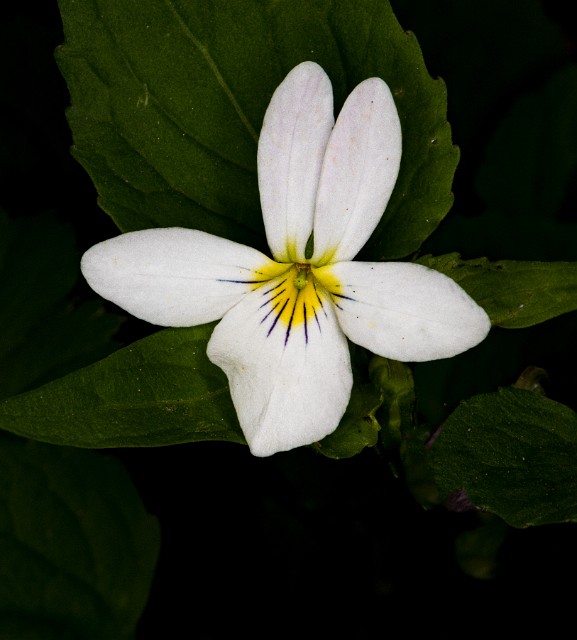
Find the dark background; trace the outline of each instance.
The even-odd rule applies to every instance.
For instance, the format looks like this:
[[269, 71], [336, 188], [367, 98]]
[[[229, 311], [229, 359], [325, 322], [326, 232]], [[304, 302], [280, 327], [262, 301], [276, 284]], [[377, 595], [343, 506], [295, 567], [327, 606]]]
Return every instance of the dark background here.
[[[559, 622], [570, 612], [564, 603], [574, 595], [573, 581], [577, 570], [576, 525], [553, 525], [524, 530], [509, 530], [497, 557], [493, 578], [482, 580], [465, 575], [456, 560], [454, 546], [458, 534], [479, 524], [478, 515], [451, 513], [441, 507], [425, 511], [375, 451], [367, 451], [352, 460], [331, 461], [304, 449], [266, 459], [252, 458], [245, 447], [226, 443], [202, 443], [149, 450], [113, 451], [127, 467], [149, 511], [161, 521], [163, 544], [151, 596], [136, 638], [158, 638], [158, 628], [165, 629], [162, 637], [219, 638], [245, 633], [260, 637], [308, 636], [359, 638], [387, 637], [393, 625], [409, 631], [418, 624], [466, 631], [497, 622], [497, 613], [510, 623], [541, 617]], [[52, 54], [63, 38], [56, 0], [12, 4], [0, 11], [0, 206], [13, 217], [52, 211], [76, 230], [79, 255], [95, 242], [117, 234], [117, 229], [97, 205], [97, 195], [89, 178], [68, 152], [72, 143], [64, 112], [70, 100]], [[479, 78], [481, 94], [496, 74], [492, 43], [508, 33], [512, 52], [523, 37], [512, 24], [489, 19], [475, 28], [454, 21], [464, 12], [454, 11], [456, 4], [490, 12], [496, 3], [464, 0], [392, 1], [400, 23], [417, 34], [430, 73], [447, 81], [453, 138], [462, 151], [455, 182], [456, 215], [475, 217], [482, 208], [473, 187], [485, 139], [520, 94], [544, 81], [554, 70], [576, 58], [577, 30], [568, 16], [572, 2], [542, 2], [545, 14], [562, 29], [564, 46], [561, 56], [537, 60], [495, 89], [498, 94], [483, 106], [480, 97], [471, 94], [469, 106], [458, 89], [468, 65], [456, 59], [467, 56], [474, 39], [484, 44], [471, 50], [487, 52], [487, 73]], [[527, 365], [543, 366], [552, 374], [551, 395], [576, 409], [574, 374], [562, 373], [575, 354], [575, 339], [565, 353], [552, 337], [573, 335], [574, 314], [533, 333], [515, 365], [519, 372]], [[123, 344], [145, 336], [152, 328], [129, 318], [117, 338]], [[569, 197], [560, 217], [575, 220], [574, 200]], [[525, 259], [556, 259], [551, 255], [539, 255], [538, 238]], [[81, 299], [94, 297], [80, 279], [74, 294]], [[490, 255], [494, 258], [518, 257], [521, 248], [511, 245], [511, 255]], [[479, 60], [470, 59], [470, 69], [480, 69]], [[508, 372], [503, 372], [503, 383], [512, 384]], [[500, 4], [523, 7], [523, 3], [508, 1]], [[458, 249], [466, 256], [466, 241]]]

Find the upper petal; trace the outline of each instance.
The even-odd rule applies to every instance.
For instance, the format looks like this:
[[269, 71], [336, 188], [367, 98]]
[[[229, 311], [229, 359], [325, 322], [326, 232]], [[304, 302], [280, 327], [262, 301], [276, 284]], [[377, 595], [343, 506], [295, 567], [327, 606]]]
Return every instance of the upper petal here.
[[255, 249], [199, 231], [181, 228], [162, 228], [126, 233], [93, 246], [83, 255], [81, 269], [89, 285], [99, 294], [137, 317], [157, 325], [178, 327], [198, 325], [218, 319], [260, 281], [269, 279], [268, 269], [274, 269], [275, 263]]
[[425, 361], [451, 357], [476, 345], [485, 338], [490, 328], [489, 316], [463, 289], [447, 276], [423, 266], [410, 263], [378, 263], [346, 262], [327, 266], [314, 271], [317, 278], [333, 293], [338, 321], [345, 334], [354, 342], [379, 355], [401, 361]]
[[303, 290], [296, 289], [291, 281], [281, 277], [251, 293], [228, 312], [214, 330], [207, 349], [208, 358], [224, 370], [229, 380], [231, 393], [240, 423], [252, 453], [257, 456], [265, 456], [318, 441], [336, 429], [348, 403], [353, 382], [347, 341], [337, 323], [329, 296], [323, 292], [316, 293], [311, 281]]
[[258, 146], [258, 179], [264, 222], [269, 246], [275, 259], [281, 262], [303, 262], [306, 243], [312, 231], [314, 206], [325, 148], [334, 122], [332, 88], [328, 77], [321, 67], [312, 62], [304, 62], [293, 69], [275, 91], [265, 115]]
[[393, 97], [386, 83], [378, 78], [370, 78], [357, 86], [347, 99], [339, 115], [328, 144], [321, 173], [314, 220], [314, 254], [311, 262], [318, 265], [352, 259], [366, 242], [377, 225], [385, 209], [397, 179], [402, 149], [401, 127]]

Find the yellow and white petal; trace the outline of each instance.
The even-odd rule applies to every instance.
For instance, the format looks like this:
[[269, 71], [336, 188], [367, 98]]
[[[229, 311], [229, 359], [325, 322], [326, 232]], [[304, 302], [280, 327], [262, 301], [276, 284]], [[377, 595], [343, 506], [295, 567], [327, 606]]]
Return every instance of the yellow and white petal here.
[[259, 141], [257, 159], [259, 188], [264, 222], [269, 246], [275, 259], [280, 262], [304, 262], [305, 247], [313, 228], [313, 215], [321, 167], [327, 142], [334, 123], [332, 88], [329, 78], [320, 66], [312, 62], [304, 62], [293, 69], [275, 91], [265, 115]]
[[490, 328], [489, 316], [463, 289], [447, 276], [423, 266], [410, 263], [379, 263], [343, 262], [314, 270], [315, 277], [332, 293], [340, 326], [349, 339], [376, 354], [400, 361], [425, 361], [451, 357], [475, 346], [485, 338]]
[[322, 168], [314, 220], [314, 253], [311, 263], [319, 265], [353, 259], [369, 238], [383, 214], [397, 179], [402, 149], [401, 127], [394, 100], [386, 83], [378, 78], [370, 78], [358, 85], [347, 99], [339, 115], [328, 144]]
[[249, 291], [288, 267], [278, 265], [255, 249], [199, 231], [181, 228], [162, 228], [126, 233], [93, 246], [84, 255], [81, 262], [81, 270], [89, 285], [99, 294], [139, 318], [158, 325], [176, 327], [197, 325], [219, 319]]
[[226, 372], [239, 421], [252, 453], [257, 456], [266, 456], [319, 441], [337, 427], [349, 401], [352, 384], [352, 375], [347, 340], [338, 325], [329, 296], [316, 288], [312, 276], [301, 273], [302, 281], [295, 286], [294, 273], [287, 277], [280, 277], [248, 295], [227, 313], [215, 328], [207, 348], [208, 358]]

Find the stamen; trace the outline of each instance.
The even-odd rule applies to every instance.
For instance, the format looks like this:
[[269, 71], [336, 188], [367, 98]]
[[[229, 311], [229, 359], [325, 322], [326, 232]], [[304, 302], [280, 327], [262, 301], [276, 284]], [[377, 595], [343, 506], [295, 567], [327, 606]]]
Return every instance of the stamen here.
[[296, 264], [297, 269], [298, 269], [296, 277], [294, 279], [294, 284], [297, 289], [300, 290], [304, 289], [306, 287], [310, 270], [310, 265], [306, 264]]

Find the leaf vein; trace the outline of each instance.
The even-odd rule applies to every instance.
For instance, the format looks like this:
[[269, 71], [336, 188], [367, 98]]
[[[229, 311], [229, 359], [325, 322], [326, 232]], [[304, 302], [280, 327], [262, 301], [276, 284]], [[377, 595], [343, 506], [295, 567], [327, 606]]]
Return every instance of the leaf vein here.
[[231, 103], [239, 118], [255, 142], [258, 142], [258, 136], [224, 78], [215, 61], [210, 54], [207, 47], [195, 37], [182, 17], [178, 12], [171, 0], [164, 0], [167, 7], [177, 21], [186, 36], [198, 50], [202, 55], [214, 75], [217, 82]]

